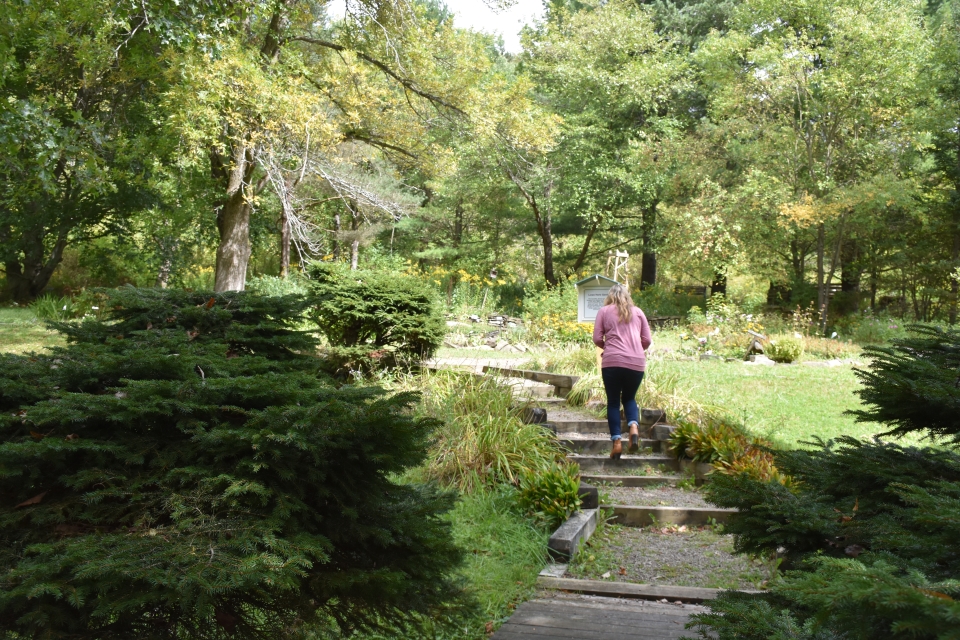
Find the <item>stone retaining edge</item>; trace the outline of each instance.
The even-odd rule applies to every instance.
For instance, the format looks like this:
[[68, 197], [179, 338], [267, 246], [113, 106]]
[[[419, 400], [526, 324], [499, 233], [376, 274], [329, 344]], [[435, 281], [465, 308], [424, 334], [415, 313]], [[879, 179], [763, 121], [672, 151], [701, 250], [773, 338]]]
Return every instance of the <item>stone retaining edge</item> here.
[[598, 518], [598, 509], [586, 509], [573, 514], [563, 523], [557, 529], [550, 537], [548, 544], [548, 552], [551, 557], [559, 561], [569, 560], [574, 556], [581, 542], [586, 542], [596, 529]]

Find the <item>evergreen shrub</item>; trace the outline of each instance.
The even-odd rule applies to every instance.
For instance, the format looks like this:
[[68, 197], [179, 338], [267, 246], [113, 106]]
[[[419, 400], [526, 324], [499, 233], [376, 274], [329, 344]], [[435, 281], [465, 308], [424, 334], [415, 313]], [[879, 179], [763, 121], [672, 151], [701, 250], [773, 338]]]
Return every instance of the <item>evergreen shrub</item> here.
[[246, 293], [193, 293], [124, 288], [108, 299], [109, 320], [57, 325], [69, 342], [45, 355], [0, 357], [0, 635], [12, 638], [299, 638], [336, 626], [343, 630], [409, 623], [458, 601], [460, 588], [449, 576], [461, 558], [442, 515], [452, 507], [453, 496], [426, 486], [395, 483], [391, 478], [422, 462], [436, 420], [414, 417], [415, 393], [388, 395], [376, 388], [335, 388], [319, 371], [315, 338], [297, 328], [308, 302], [300, 297], [262, 297]]
[[311, 279], [308, 296], [312, 308], [310, 314], [329, 342], [327, 353], [338, 371], [363, 370], [392, 366], [431, 357], [441, 345], [446, 329], [441, 307], [431, 289], [418, 279], [397, 272], [350, 271], [333, 263], [319, 263], [310, 268]]
[[845, 436], [834, 442], [813, 441], [808, 449], [773, 452], [776, 466], [795, 480], [788, 486], [746, 475], [716, 476], [707, 489], [709, 500], [719, 506], [739, 509], [724, 527], [734, 535], [737, 551], [780, 556], [784, 573], [767, 594], [726, 594], [711, 603], [712, 612], [694, 617], [701, 638], [841, 638], [852, 640], [882, 638], [946, 639], [960, 637], [960, 460], [960, 332], [915, 326], [911, 337], [896, 341], [891, 348], [867, 348], [873, 359], [869, 368], [858, 372], [864, 386], [859, 393], [866, 407], [854, 413], [859, 421], [876, 421], [888, 426], [890, 435], [918, 434], [932, 439], [940, 446], [903, 446], [879, 439], [865, 443]]

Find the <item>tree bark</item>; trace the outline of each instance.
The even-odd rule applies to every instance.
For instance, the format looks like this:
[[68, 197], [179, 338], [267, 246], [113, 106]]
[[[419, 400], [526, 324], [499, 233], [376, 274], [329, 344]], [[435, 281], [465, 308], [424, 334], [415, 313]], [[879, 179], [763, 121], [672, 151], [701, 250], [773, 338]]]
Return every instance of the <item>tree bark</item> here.
[[818, 320], [818, 324], [822, 324], [821, 320], [824, 318], [828, 299], [828, 292], [826, 292], [824, 266], [825, 240], [825, 224], [819, 223], [817, 230], [817, 245], [816, 249], [817, 271], [817, 308], [819, 316]]
[[[949, 324], [953, 325], [957, 323], [958, 317], [958, 297], [960, 297], [960, 272], [954, 272], [955, 277], [952, 282], [951, 287], [951, 297], [948, 318]], [[960, 211], [957, 211], [955, 218], [952, 253], [952, 260], [954, 268], [960, 268]], [[958, 194], [958, 200], [960, 200], [960, 194]]]
[[[822, 335], [826, 334], [827, 323], [829, 310], [829, 289], [838, 266], [841, 247], [843, 240], [843, 235], [846, 212], [840, 216], [837, 232], [837, 240], [833, 254], [829, 271], [824, 280], [823, 275], [823, 253], [824, 255], [823, 245], [825, 244], [825, 234], [822, 223], [818, 232], [818, 274], [822, 281], [821, 289], [823, 293], [824, 304], [821, 308], [820, 321], [820, 331]], [[824, 236], [820, 236], [822, 232]]]
[[584, 243], [580, 253], [572, 269], [575, 274], [581, 268], [586, 258], [590, 244], [600, 223], [600, 219], [595, 219], [584, 241]]
[[246, 274], [251, 252], [249, 237], [249, 229], [251, 206], [247, 201], [242, 188], [237, 188], [223, 203], [217, 215], [217, 221], [220, 239], [216, 257], [215, 291], [244, 291]]
[[353, 231], [353, 238], [351, 244], [351, 253], [350, 270], [355, 272], [358, 268], [359, 260], [359, 247], [360, 243], [359, 230], [359, 216], [358, 212], [354, 210], [352, 214], [351, 230]]
[[285, 278], [288, 276], [290, 263], [290, 255], [291, 235], [290, 222], [286, 206], [281, 206], [280, 223], [280, 277]]
[[642, 218], [642, 248], [640, 290], [656, 285], [657, 277], [656, 232], [658, 202], [654, 202], [651, 206], [643, 210]]
[[341, 222], [340, 213], [338, 212], [334, 214], [333, 244], [332, 251], [333, 260], [338, 263], [341, 258], [341, 244], [340, 240]]
[[860, 249], [856, 238], [850, 238], [842, 242], [840, 255], [841, 269], [840, 283], [843, 296], [843, 313], [855, 313], [859, 311], [862, 268], [860, 264]]
[[[44, 261], [44, 238], [48, 233], [47, 229], [37, 228], [30, 231], [29, 236], [21, 238], [20, 244], [23, 252], [22, 264], [17, 254], [9, 255], [4, 261], [6, 285], [0, 295], [0, 299], [11, 300], [19, 303], [30, 302], [42, 293], [63, 257], [63, 252], [67, 245], [67, 230], [61, 228], [49, 256]], [[8, 227], [4, 234], [0, 234], [3, 244], [8, 244], [10, 232]]]
[[552, 222], [549, 210], [542, 210], [535, 196], [523, 185], [521, 180], [511, 171], [507, 169], [507, 174], [521, 192], [533, 212], [542, 244], [544, 256], [543, 271], [545, 280], [549, 288], [555, 287], [559, 282], [555, 276], [553, 256]]

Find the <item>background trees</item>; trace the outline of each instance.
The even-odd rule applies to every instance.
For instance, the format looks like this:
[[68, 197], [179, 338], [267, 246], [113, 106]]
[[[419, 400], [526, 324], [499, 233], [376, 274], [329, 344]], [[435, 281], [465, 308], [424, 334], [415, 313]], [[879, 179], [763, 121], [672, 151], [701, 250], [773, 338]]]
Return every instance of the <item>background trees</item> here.
[[458, 29], [443, 4], [394, 0], [350, 0], [345, 15], [332, 17], [326, 1], [241, 2], [201, 11], [198, 3], [125, 5], [74, 0], [68, 12], [40, 2], [21, 12], [5, 7], [2, 125], [4, 187], [0, 223], [5, 297], [28, 301], [46, 290], [114, 282], [242, 289], [249, 274], [288, 274], [322, 257], [362, 268], [366, 259], [445, 272], [440, 286], [451, 301], [459, 282], [498, 269], [524, 286], [556, 286], [578, 273], [603, 269], [609, 250], [630, 251], [634, 284], [698, 284], [754, 295], [782, 305], [815, 304], [825, 331], [831, 315], [883, 310], [924, 319], [955, 319], [960, 255], [957, 212], [956, 3], [868, 3], [856, 9], [834, 1], [550, 2], [544, 21], [527, 29], [523, 54], [506, 54], [491, 37]]

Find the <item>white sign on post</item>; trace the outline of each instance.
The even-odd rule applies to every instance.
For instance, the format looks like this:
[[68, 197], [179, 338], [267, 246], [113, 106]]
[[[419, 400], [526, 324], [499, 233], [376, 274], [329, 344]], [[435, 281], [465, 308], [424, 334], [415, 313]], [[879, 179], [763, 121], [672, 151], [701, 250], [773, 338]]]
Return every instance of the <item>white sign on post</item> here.
[[591, 322], [595, 321], [597, 314], [602, 307], [609, 290], [617, 282], [609, 278], [598, 274], [584, 279], [576, 283], [578, 294], [578, 322]]

